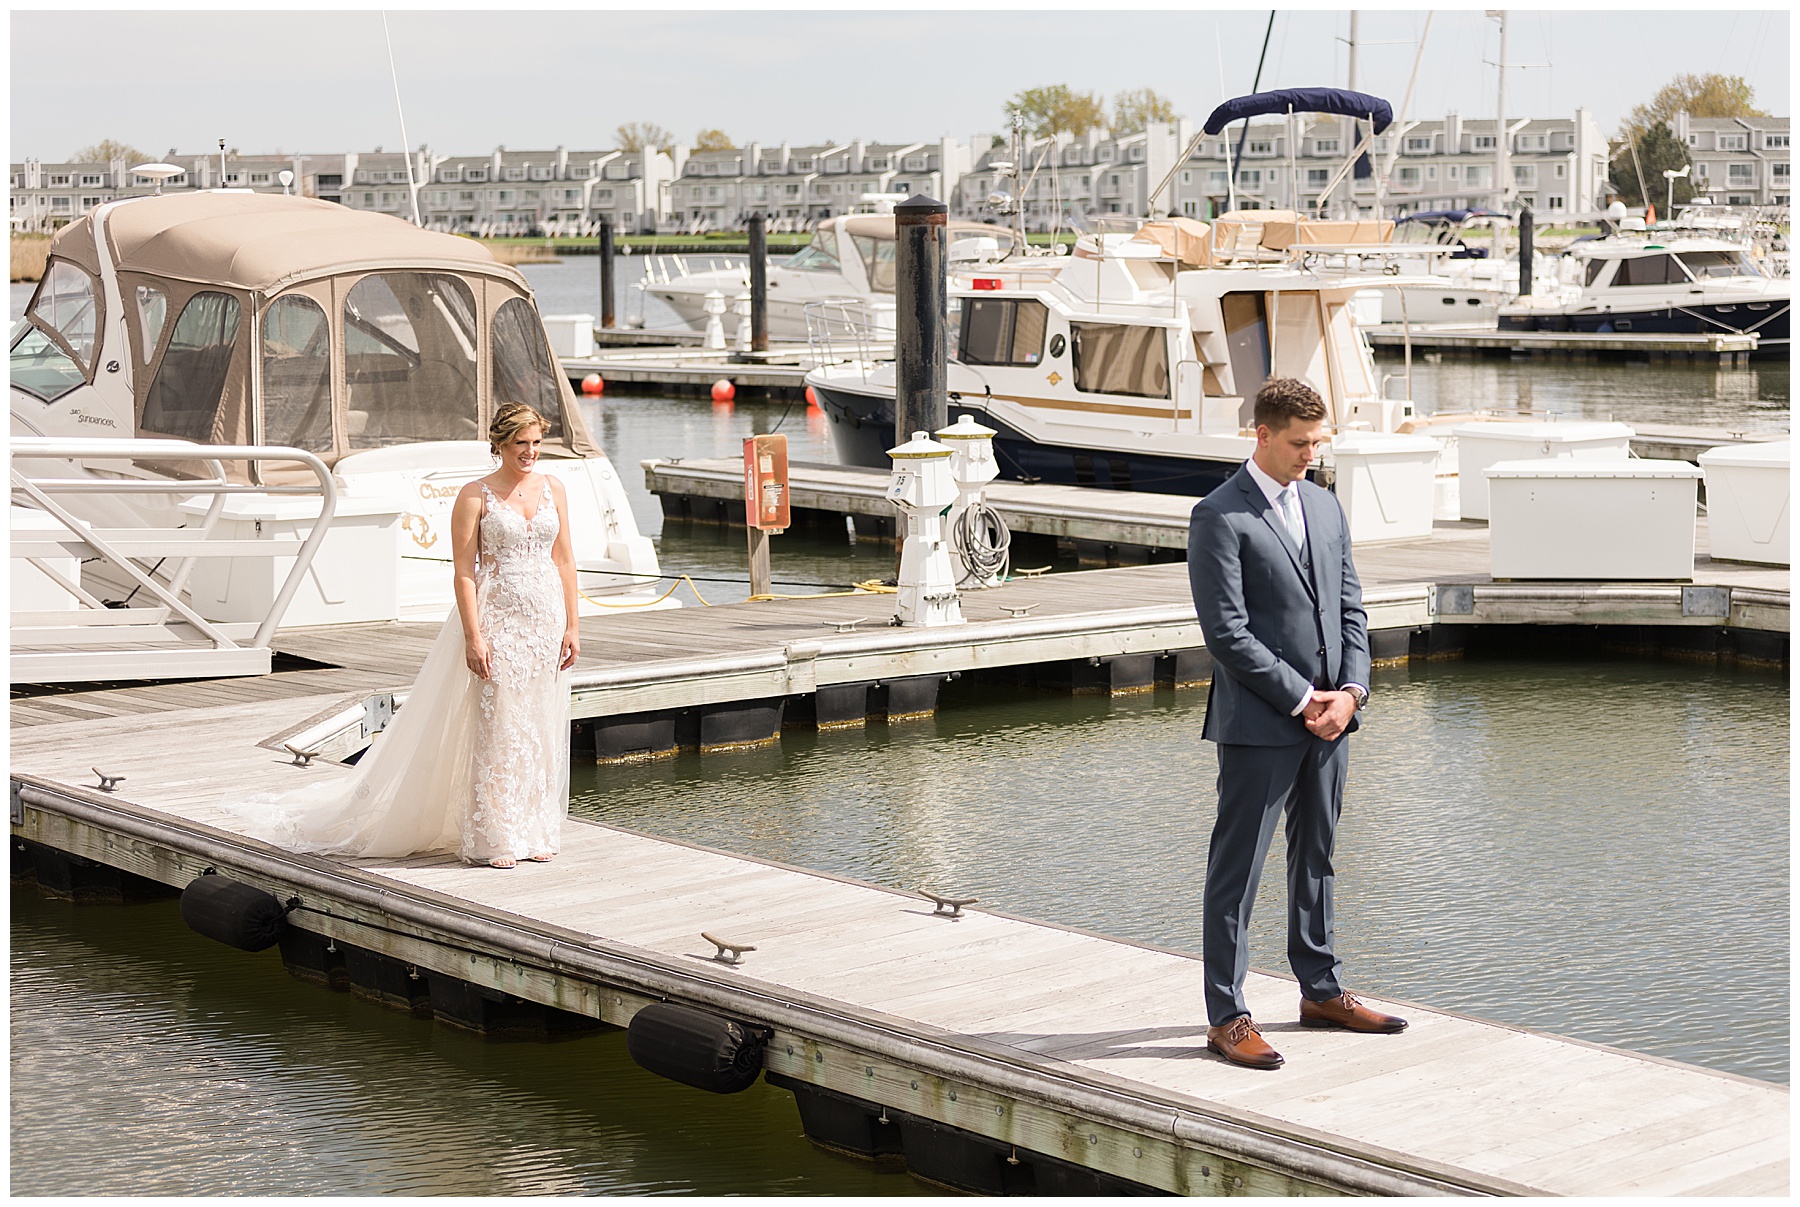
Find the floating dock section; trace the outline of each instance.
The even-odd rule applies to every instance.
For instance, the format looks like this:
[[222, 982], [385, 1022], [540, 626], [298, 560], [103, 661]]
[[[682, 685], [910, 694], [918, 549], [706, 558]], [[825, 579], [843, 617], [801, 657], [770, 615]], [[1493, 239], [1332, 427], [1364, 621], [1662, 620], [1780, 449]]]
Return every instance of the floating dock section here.
[[1714, 360], [1723, 365], [1746, 364], [1759, 343], [1756, 334], [1730, 333], [1597, 333], [1499, 330], [1494, 327], [1438, 325], [1414, 326], [1409, 334], [1402, 325], [1389, 323], [1364, 328], [1372, 348], [1402, 350], [1409, 342], [1414, 352], [1515, 355], [1662, 359], [1671, 357]]
[[[1412, 1020], [1401, 1036], [1299, 1030], [1297, 988], [1286, 977], [1252, 974], [1246, 996], [1289, 1062], [1275, 1073], [1237, 1068], [1206, 1054], [1201, 963], [1193, 956], [1009, 915], [993, 900], [950, 913], [911, 889], [954, 895], [963, 885], [870, 885], [576, 820], [556, 861], [501, 873], [440, 858], [349, 860], [287, 854], [243, 835], [219, 802], [329, 776], [380, 727], [382, 691], [401, 701], [437, 626], [379, 624], [281, 632], [284, 672], [247, 679], [64, 691], [12, 700], [13, 873], [79, 897], [226, 889], [264, 903], [265, 937], [296, 976], [484, 1033], [550, 1035], [631, 1024], [647, 1007], [687, 1006], [742, 1039], [735, 1063], [794, 1092], [807, 1134], [839, 1152], [893, 1158], [935, 1183], [983, 1193], [1780, 1195], [1788, 1192], [1787, 1088], [1402, 1002], [1372, 999]], [[931, 712], [945, 683], [1023, 676], [1052, 691], [1123, 693], [1202, 684], [1212, 673], [1180, 564], [1160, 564], [1021, 580], [965, 597], [966, 625], [926, 631], [888, 627], [893, 596], [859, 594], [584, 619], [584, 656], [574, 676], [575, 755], [598, 760], [640, 758], [689, 747], [719, 751], [777, 740], [784, 723], [828, 727]], [[1454, 655], [1468, 634], [1510, 625], [1586, 626], [1698, 657], [1787, 661], [1788, 572], [1699, 561], [1689, 584], [1498, 584], [1485, 575], [1486, 530], [1472, 525], [1358, 551], [1377, 659]]]

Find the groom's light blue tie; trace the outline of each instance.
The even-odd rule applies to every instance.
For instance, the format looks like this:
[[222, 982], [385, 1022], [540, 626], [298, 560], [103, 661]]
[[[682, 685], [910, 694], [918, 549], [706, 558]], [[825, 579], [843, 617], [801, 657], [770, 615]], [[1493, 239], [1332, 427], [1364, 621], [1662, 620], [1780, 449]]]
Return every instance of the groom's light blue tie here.
[[1290, 483], [1276, 496], [1277, 508], [1295, 549], [1299, 550], [1303, 548], [1305, 540], [1305, 531], [1303, 521], [1298, 508], [1296, 487]]

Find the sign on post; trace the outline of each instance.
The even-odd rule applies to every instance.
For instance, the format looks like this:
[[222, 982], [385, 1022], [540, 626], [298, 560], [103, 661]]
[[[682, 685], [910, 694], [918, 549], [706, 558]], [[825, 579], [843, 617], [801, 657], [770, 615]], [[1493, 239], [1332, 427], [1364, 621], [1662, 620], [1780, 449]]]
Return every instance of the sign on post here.
[[779, 433], [746, 437], [744, 444], [745, 499], [751, 597], [770, 595], [768, 536], [785, 530], [790, 524], [787, 437]]

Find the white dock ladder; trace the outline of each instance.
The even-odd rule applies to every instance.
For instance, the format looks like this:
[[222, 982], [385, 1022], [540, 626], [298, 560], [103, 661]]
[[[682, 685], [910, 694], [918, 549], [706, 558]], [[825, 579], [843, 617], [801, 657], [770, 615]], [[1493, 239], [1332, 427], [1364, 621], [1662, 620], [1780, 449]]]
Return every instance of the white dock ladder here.
[[[14, 683], [36, 683], [234, 676], [269, 673], [272, 636], [334, 519], [338, 492], [330, 471], [315, 454], [292, 447], [201, 444], [178, 439], [12, 437], [10, 532], [14, 600], [21, 594], [20, 574], [28, 565], [38, 573], [31, 580], [39, 603], [59, 590], [71, 598], [63, 605], [12, 610], [10, 630], [10, 674]], [[260, 622], [223, 623], [205, 620], [182, 595], [194, 563], [200, 557], [291, 557], [295, 561]], [[305, 539], [222, 540], [213, 536], [227, 494], [318, 496], [321, 510]], [[104, 503], [143, 495], [212, 500], [198, 526], [100, 527], [72, 513], [55, 496], [102, 496], [99, 511], [126, 511]], [[269, 486], [232, 482], [225, 473], [224, 461], [297, 463], [312, 472], [317, 484]], [[82, 586], [79, 562], [101, 561], [148, 599], [145, 606], [110, 606]], [[126, 462], [117, 476], [50, 476], [28, 471], [23, 464], [98, 460]], [[130, 461], [199, 462], [207, 476], [188, 479], [127, 475]], [[160, 578], [154, 571], [165, 561], [173, 568]]]

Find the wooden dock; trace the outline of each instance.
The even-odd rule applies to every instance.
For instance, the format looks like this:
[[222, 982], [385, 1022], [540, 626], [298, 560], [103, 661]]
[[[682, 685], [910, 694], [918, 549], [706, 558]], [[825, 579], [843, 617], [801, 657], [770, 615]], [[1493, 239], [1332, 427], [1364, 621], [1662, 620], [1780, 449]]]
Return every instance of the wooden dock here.
[[[340, 860], [286, 854], [238, 834], [217, 804], [224, 796], [289, 787], [340, 769], [294, 766], [270, 745], [329, 701], [295, 696], [163, 715], [152, 726], [131, 715], [19, 729], [12, 740], [12, 828], [16, 838], [176, 887], [211, 871], [297, 904], [284, 956], [298, 972], [324, 981], [334, 957], [359, 991], [397, 1005], [456, 1000], [455, 985], [624, 1027], [644, 1006], [672, 1000], [770, 1030], [765, 1070], [796, 1093], [810, 1128], [829, 1118], [836, 1142], [860, 1128], [881, 1151], [902, 1153], [921, 1176], [997, 1193], [1024, 1175], [1039, 1192], [1161, 1191], [1182, 1194], [1787, 1194], [1789, 1096], [1785, 1087], [1386, 999], [1370, 999], [1411, 1019], [1399, 1037], [1305, 1031], [1293, 1024], [1299, 994], [1289, 979], [1253, 972], [1245, 996], [1289, 1061], [1275, 1073], [1236, 1068], [1206, 1054], [1201, 967], [1196, 957], [977, 908], [952, 922], [909, 893], [573, 820], [558, 861], [499, 873], [442, 859]], [[756, 946], [739, 968], [716, 963], [702, 930]], [[128, 778], [110, 794], [92, 786], [94, 761]]]
[[[813, 367], [812, 355], [805, 344], [774, 345], [765, 353], [738, 353], [731, 349], [711, 350], [698, 346], [699, 340], [675, 342], [673, 336], [654, 345], [616, 346], [620, 337], [612, 336], [594, 356], [559, 358], [565, 375], [576, 385], [588, 374], [598, 372], [609, 386], [628, 384], [687, 392], [709, 389], [718, 380], [730, 380], [739, 392], [750, 391], [778, 397], [798, 396], [804, 389], [804, 377]], [[891, 356], [891, 346], [884, 353]]]
[[1400, 323], [1385, 323], [1363, 328], [1372, 347], [1393, 350], [1403, 348], [1409, 342], [1415, 352], [1455, 352], [1479, 354], [1563, 355], [1625, 357], [1711, 357], [1724, 364], [1744, 363], [1757, 348], [1758, 338], [1753, 334], [1725, 333], [1664, 334], [1625, 332], [1606, 334], [1567, 332], [1499, 330], [1491, 326], [1457, 325], [1414, 325], [1409, 336]]
[[[1788, 1192], [1787, 1088], [1401, 1002], [1381, 1002], [1413, 1021], [1400, 1037], [1298, 1030], [1296, 986], [1285, 977], [1253, 973], [1246, 996], [1289, 1063], [1274, 1074], [1232, 1067], [1206, 1054], [1201, 967], [1194, 956], [1012, 916], [988, 901], [953, 923], [906, 889], [955, 893], [961, 885], [877, 886], [574, 820], [558, 860], [501, 873], [434, 858], [363, 862], [286, 854], [241, 835], [219, 801], [343, 772], [332, 760], [364, 745], [368, 697], [404, 694], [438, 626], [378, 623], [280, 632], [280, 672], [246, 679], [70, 690], [14, 697], [11, 778], [15, 856], [71, 857], [178, 888], [208, 870], [298, 902], [283, 957], [302, 979], [346, 978], [359, 993], [468, 1025], [469, 1003], [549, 1010], [621, 1027], [648, 1004], [675, 1001], [770, 1030], [765, 1072], [796, 1094], [808, 1132], [843, 1149], [902, 1156], [920, 1176], [973, 1191], [1240, 1193], [1776, 1195]], [[776, 740], [783, 723], [841, 724], [928, 710], [949, 676], [1030, 673], [1062, 690], [1124, 692], [1200, 683], [1211, 673], [1180, 563], [1024, 578], [963, 599], [967, 625], [925, 631], [887, 627], [893, 596], [857, 594], [584, 619], [584, 653], [574, 679], [577, 755], [600, 758]], [[1493, 625], [1605, 625], [1629, 645], [1651, 633], [1697, 655], [1787, 659], [1788, 571], [1698, 560], [1691, 584], [1497, 583], [1488, 576], [1486, 527], [1457, 523], [1423, 540], [1357, 548], [1377, 658], [1452, 654], [1465, 635]], [[717, 963], [702, 931], [756, 947], [737, 968]], [[322, 752], [309, 766], [295, 765], [287, 743]], [[94, 767], [125, 779], [110, 793], [95, 786]]]

